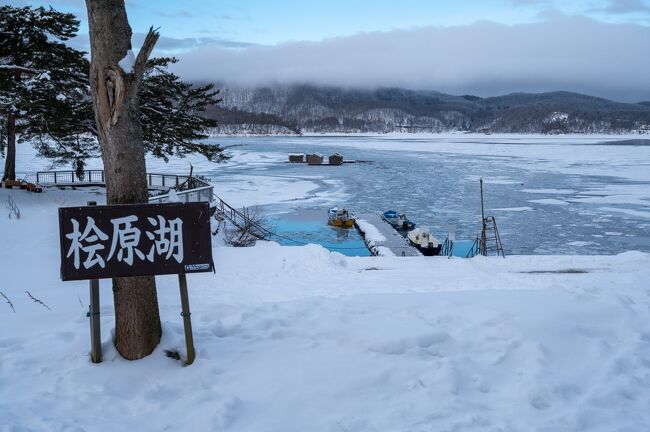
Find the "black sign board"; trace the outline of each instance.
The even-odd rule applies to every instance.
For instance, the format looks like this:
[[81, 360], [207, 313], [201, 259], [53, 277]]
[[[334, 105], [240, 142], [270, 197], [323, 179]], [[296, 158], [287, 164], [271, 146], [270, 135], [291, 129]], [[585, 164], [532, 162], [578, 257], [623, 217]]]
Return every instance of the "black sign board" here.
[[150, 275], [177, 274], [212, 271], [213, 267], [208, 202], [192, 203], [149, 204], [94, 206], [59, 208], [59, 220], [61, 259], [61, 280], [77, 280]]

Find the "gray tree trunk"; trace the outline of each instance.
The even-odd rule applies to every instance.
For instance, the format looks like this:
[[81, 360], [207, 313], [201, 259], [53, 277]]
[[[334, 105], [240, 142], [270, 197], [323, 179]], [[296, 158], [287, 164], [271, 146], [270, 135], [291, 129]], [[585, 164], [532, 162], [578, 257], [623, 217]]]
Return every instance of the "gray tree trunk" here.
[[[148, 190], [142, 129], [138, 114], [138, 90], [147, 60], [159, 36], [157, 32], [150, 30], [132, 68], [125, 71], [118, 64], [131, 49], [131, 29], [128, 22], [124, 0], [86, 0], [90, 34], [91, 56], [90, 83], [105, 174], [108, 204], [148, 203]], [[160, 342], [161, 328], [156, 290], [154, 277], [133, 277], [129, 278], [113, 278], [113, 287], [116, 325], [115, 336], [115, 345], [119, 353], [126, 359], [135, 360], [149, 355]]]
[[15, 180], [16, 176], [15, 170], [16, 158], [16, 118], [14, 113], [9, 113], [7, 117], [8, 122], [7, 131], [7, 143], [5, 164], [3, 178], [2, 176], [2, 181], [7, 180]]

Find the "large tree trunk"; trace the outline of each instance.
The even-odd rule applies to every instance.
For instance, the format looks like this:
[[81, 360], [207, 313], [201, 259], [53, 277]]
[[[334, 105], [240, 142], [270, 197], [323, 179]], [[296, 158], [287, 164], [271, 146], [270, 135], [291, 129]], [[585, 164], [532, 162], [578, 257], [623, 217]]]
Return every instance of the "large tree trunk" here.
[[7, 180], [15, 180], [16, 176], [15, 170], [16, 158], [16, 118], [14, 113], [9, 113], [7, 117], [8, 122], [7, 129], [7, 143], [5, 164], [3, 178], [2, 176], [2, 181]]
[[[148, 194], [142, 130], [138, 114], [138, 87], [141, 81], [146, 62], [158, 38], [158, 33], [150, 30], [132, 68], [123, 69], [117, 64], [130, 53], [132, 32], [127, 19], [124, 0], [86, 0], [90, 33], [91, 55], [90, 83], [105, 174], [108, 204], [143, 203], [148, 202]], [[116, 325], [115, 334], [115, 346], [123, 357], [133, 360], [149, 355], [160, 342], [161, 328], [154, 277], [134, 277], [130, 278], [113, 278], [113, 287]]]

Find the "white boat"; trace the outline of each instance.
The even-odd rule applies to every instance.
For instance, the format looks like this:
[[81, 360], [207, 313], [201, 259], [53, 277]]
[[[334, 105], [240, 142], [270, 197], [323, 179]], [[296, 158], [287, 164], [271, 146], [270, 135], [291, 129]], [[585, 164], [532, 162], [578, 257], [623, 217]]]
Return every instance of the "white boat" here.
[[435, 256], [440, 254], [442, 245], [440, 243], [437, 238], [430, 234], [427, 227], [423, 226], [410, 231], [407, 235], [410, 243], [419, 250], [424, 256]]

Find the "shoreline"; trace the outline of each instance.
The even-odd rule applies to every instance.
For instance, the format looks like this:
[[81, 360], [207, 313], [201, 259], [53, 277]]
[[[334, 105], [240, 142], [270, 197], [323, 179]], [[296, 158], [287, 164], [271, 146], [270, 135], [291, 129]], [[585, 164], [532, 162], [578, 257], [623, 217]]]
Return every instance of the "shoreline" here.
[[459, 132], [419, 132], [415, 133], [405, 132], [373, 133], [348, 133], [338, 132], [316, 133], [290, 134], [250, 134], [246, 133], [238, 134], [210, 134], [208, 139], [219, 138], [266, 138], [275, 137], [298, 138], [333, 138], [337, 137], [348, 138], [397, 138], [401, 139], [410, 138], [436, 138], [441, 139], [466, 137], [464, 138], [499, 139], [506, 138], [510, 139], [517, 138], [526, 139], [524, 138], [547, 139], [564, 139], [597, 138], [620, 140], [631, 139], [650, 140], [650, 134], [635, 133], [631, 132], [622, 134], [588, 133], [556, 134], [530, 133], [490, 133], [492, 134]]

